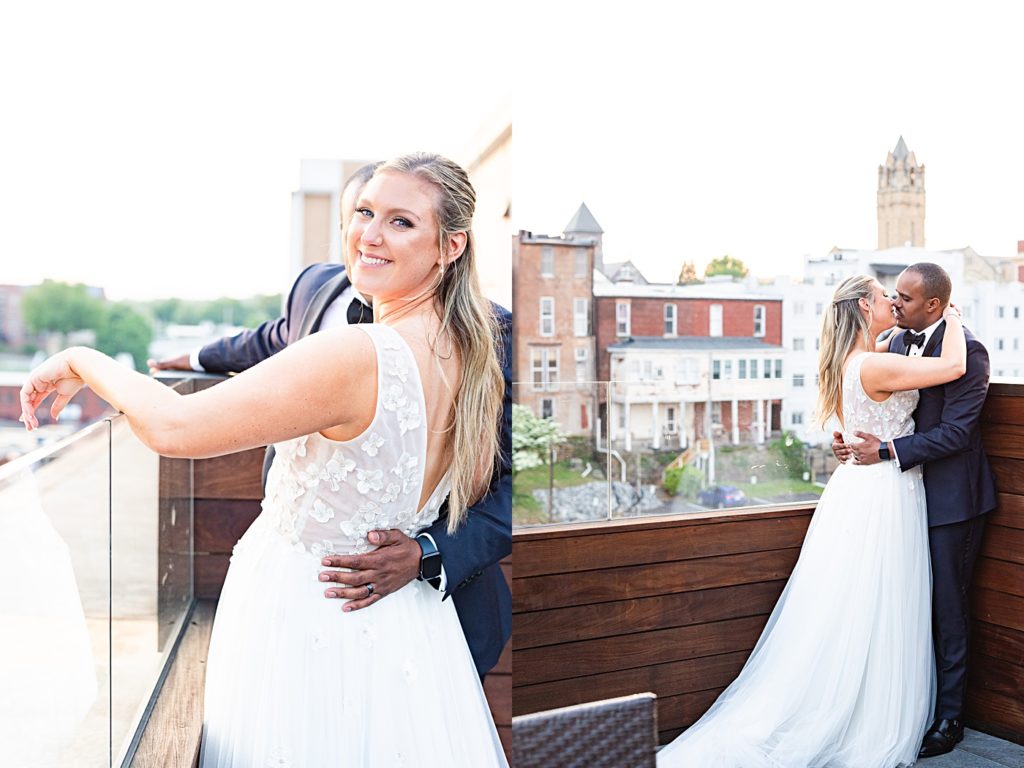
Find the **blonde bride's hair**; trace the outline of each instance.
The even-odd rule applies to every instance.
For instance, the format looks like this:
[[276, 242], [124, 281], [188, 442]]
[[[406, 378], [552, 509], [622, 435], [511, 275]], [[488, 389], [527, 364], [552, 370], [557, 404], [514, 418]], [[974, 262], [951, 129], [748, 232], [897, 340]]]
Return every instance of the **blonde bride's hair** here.
[[872, 344], [869, 320], [864, 316], [858, 302], [862, 297], [872, 304], [875, 297], [875, 278], [858, 274], [847, 279], [839, 285], [824, 315], [820, 340], [819, 367], [819, 391], [816, 415], [816, 420], [822, 427], [834, 415], [839, 416], [842, 406], [842, 380], [843, 364], [859, 339], [870, 348]]
[[448, 254], [452, 234], [466, 232], [466, 246], [460, 257], [448, 263], [441, 262], [433, 302], [441, 322], [434, 353], [441, 357], [451, 353], [444, 340], [450, 338], [461, 360], [460, 384], [455, 394], [447, 447], [452, 457], [450, 472], [451, 489], [448, 501], [448, 530], [453, 533], [465, 517], [467, 507], [484, 494], [500, 460], [499, 423], [505, 390], [505, 380], [496, 347], [502, 337], [493, 307], [480, 290], [476, 267], [475, 244], [471, 229], [475, 205], [475, 192], [464, 169], [454, 162], [436, 154], [412, 153], [386, 162], [377, 168], [375, 174], [391, 171], [412, 174], [429, 182], [439, 191], [435, 213], [439, 231], [439, 254]]

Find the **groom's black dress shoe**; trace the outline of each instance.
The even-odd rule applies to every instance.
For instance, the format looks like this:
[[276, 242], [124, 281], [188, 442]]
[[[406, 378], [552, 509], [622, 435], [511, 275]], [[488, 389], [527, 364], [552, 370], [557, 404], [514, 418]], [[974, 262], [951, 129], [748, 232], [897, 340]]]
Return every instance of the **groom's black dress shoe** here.
[[957, 743], [963, 740], [963, 723], [958, 720], [943, 719], [934, 723], [924, 737], [919, 753], [919, 758], [933, 757], [951, 752]]

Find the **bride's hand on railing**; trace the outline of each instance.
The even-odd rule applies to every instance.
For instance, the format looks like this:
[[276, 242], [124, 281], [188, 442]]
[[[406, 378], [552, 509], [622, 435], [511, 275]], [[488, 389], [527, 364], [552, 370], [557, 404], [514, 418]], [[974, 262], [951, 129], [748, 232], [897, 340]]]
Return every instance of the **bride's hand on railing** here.
[[29, 373], [28, 377], [20, 392], [20, 399], [22, 414], [19, 420], [23, 422], [29, 431], [38, 428], [39, 424], [35, 414], [36, 410], [51, 393], [58, 393], [50, 408], [51, 415], [56, 421], [60, 413], [71, 399], [84, 385], [84, 381], [75, 373], [70, 364], [68, 350], [64, 350], [48, 359]]

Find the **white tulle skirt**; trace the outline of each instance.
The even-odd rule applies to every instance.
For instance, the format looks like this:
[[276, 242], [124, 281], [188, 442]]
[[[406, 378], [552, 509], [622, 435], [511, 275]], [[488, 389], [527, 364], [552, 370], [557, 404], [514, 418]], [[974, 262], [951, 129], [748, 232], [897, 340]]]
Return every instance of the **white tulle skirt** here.
[[931, 587], [926, 507], [920, 468], [902, 473], [891, 463], [837, 467], [814, 513], [797, 565], [756, 646], [740, 674], [699, 721], [659, 752], [657, 763], [660, 768], [886, 768], [913, 765], [932, 713], [935, 691], [930, 598]]
[[342, 613], [342, 601], [325, 599], [318, 557], [290, 546], [266, 524], [263, 515], [237, 545], [217, 609], [208, 661], [201, 765], [205, 768], [389, 768], [484, 767], [506, 765], [490, 712], [451, 600], [443, 601], [429, 585], [415, 581], [366, 609]]

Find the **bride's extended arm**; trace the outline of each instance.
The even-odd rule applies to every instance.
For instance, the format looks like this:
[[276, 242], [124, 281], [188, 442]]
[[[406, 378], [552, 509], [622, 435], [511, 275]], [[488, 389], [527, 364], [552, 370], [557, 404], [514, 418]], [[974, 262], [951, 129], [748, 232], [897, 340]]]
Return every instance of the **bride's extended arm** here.
[[960, 317], [955, 310], [949, 309], [943, 315], [946, 325], [942, 343], [942, 351], [939, 357], [912, 357], [887, 353], [870, 355], [865, 359], [861, 371], [862, 383], [866, 391], [881, 393], [917, 389], [947, 383], [961, 377], [966, 372], [966, 342]]
[[149, 448], [165, 456], [208, 457], [256, 447], [364, 419], [372, 410], [375, 388], [357, 386], [376, 365], [374, 348], [367, 334], [351, 326], [315, 334], [285, 349], [242, 374], [196, 394], [182, 396], [151, 378], [129, 369], [95, 350], [78, 346], [59, 353], [32, 371], [21, 392], [22, 417], [29, 429], [39, 426], [34, 412], [52, 392], [58, 392], [51, 411], [55, 417], [82, 385], [87, 385], [126, 416], [133, 431]]

